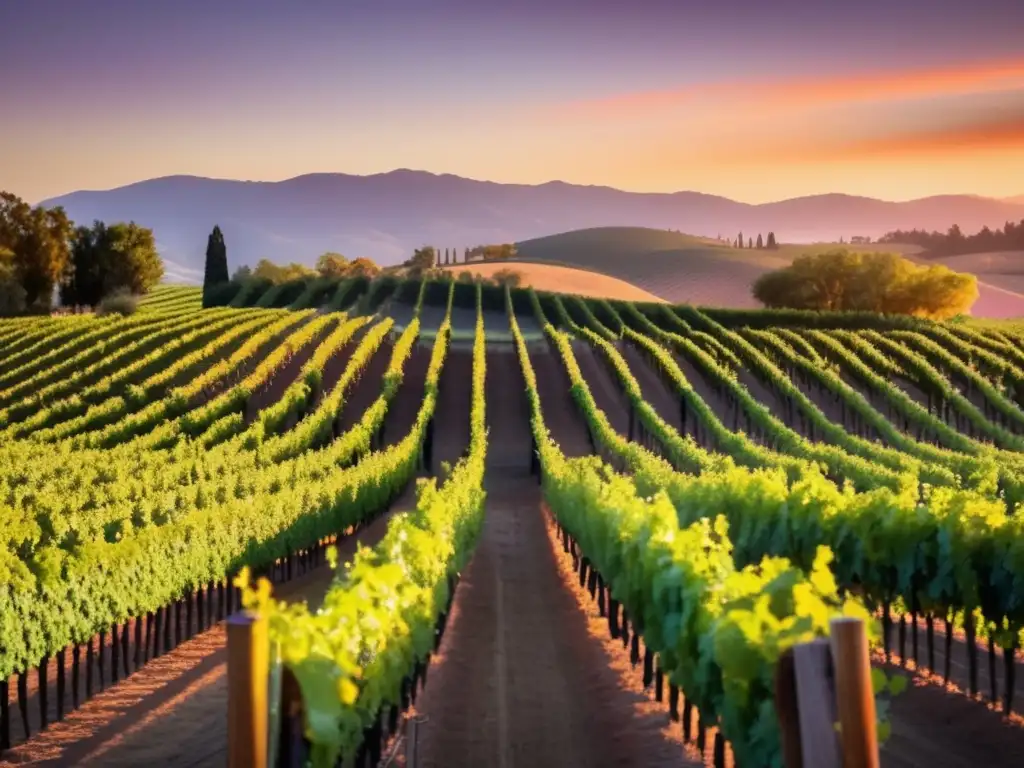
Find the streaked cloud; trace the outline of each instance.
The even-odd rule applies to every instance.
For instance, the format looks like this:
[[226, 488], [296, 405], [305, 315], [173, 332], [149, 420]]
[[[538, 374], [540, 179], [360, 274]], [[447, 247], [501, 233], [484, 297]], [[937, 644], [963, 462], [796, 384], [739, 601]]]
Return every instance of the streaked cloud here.
[[884, 102], [996, 92], [1024, 88], [1024, 57], [946, 65], [939, 67], [871, 72], [841, 75], [776, 78], [752, 77], [748, 79], [693, 84], [677, 89], [627, 93], [597, 99], [565, 103], [555, 106], [556, 114], [571, 118], [654, 117], [680, 107], [686, 108], [742, 105], [743, 110], [771, 108], [788, 110], [870, 102]]
[[825, 134], [813, 137], [801, 136], [790, 139], [754, 142], [744, 149], [733, 146], [721, 158], [742, 163], [813, 163], [855, 161], [865, 159], [886, 159], [916, 161], [922, 158], [1020, 150], [1024, 149], [1024, 104], [1004, 109], [954, 115], [939, 123], [914, 127], [885, 129], [884, 123], [859, 133]]

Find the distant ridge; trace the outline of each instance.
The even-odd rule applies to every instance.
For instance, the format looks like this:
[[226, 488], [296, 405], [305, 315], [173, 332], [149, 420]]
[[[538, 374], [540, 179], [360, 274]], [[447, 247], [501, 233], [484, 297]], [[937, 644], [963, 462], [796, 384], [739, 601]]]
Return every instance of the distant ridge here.
[[331, 249], [352, 256], [369, 256], [385, 264], [398, 263], [423, 243], [458, 249], [484, 243], [520, 241], [566, 231], [605, 226], [628, 226], [680, 231], [700, 236], [735, 238], [741, 230], [746, 238], [772, 230], [780, 240], [804, 242], [829, 240], [856, 235], [878, 236], [896, 228], [946, 229], [956, 222], [965, 232], [1024, 218], [1024, 203], [961, 195], [938, 196], [905, 202], [892, 202], [842, 194], [817, 195], [755, 205], [697, 192], [641, 193], [555, 181], [535, 185], [498, 183], [400, 168], [390, 172], [364, 176], [335, 173], [314, 173], [276, 182], [218, 179], [181, 175], [146, 180], [110, 190], [76, 192], [43, 201], [47, 205], [62, 205], [76, 222], [132, 220], [154, 229], [162, 253], [184, 269], [202, 269], [206, 238], [215, 223], [224, 231], [232, 268], [243, 263], [253, 264], [261, 257], [312, 263], [320, 253]]

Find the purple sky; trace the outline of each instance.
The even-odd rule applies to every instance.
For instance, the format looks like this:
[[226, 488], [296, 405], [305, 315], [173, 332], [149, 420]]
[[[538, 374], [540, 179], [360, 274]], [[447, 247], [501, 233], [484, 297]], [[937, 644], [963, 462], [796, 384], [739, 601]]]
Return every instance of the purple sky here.
[[[409, 167], [499, 181], [542, 182], [553, 178], [642, 190], [696, 189], [754, 201], [827, 191], [844, 191], [895, 199], [955, 191], [1007, 196], [1024, 190], [1024, 97], [1024, 1], [870, 0], [842, 4], [808, 0], [684, 2], [539, 2], [256, 0], [225, 3], [212, 0], [6, 0], [0, 4], [0, 186], [33, 201], [76, 189], [113, 187], [150, 177], [180, 173], [250, 179], [280, 179], [315, 171], [370, 173]], [[765, 83], [786, 94], [808, 77], [820, 82], [811, 97], [802, 91], [784, 103], [757, 98]], [[844, 94], [860, 75], [871, 81], [854, 103], [821, 100], [831, 90]], [[912, 83], [895, 98], [882, 92], [885, 80]], [[982, 73], [947, 88], [960, 67]]]

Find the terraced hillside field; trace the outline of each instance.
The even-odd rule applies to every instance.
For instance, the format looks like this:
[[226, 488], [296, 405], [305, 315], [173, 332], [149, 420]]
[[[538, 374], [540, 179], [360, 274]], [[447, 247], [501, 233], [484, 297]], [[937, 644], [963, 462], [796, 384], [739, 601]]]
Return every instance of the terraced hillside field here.
[[[686, 303], [705, 307], [756, 308], [760, 306], [750, 293], [754, 281], [765, 272], [787, 266], [798, 256], [841, 248], [872, 251], [894, 251], [912, 257], [920, 251], [919, 247], [902, 244], [841, 245], [833, 243], [783, 244], [776, 250], [738, 249], [714, 240], [666, 231], [641, 228], [610, 227], [574, 231], [518, 243], [519, 255], [526, 261], [553, 262], [605, 274], [633, 284], [671, 303]], [[953, 269], [977, 274], [979, 281], [979, 299], [971, 310], [976, 317], [998, 318], [1024, 317], [1024, 283], [996, 271], [1006, 268], [1004, 259], [954, 257], [942, 261]]]
[[1024, 338], [1012, 325], [965, 326], [795, 313], [705, 313], [684, 305], [636, 304], [450, 282], [376, 281], [303, 299], [315, 308], [198, 308], [194, 289], [162, 289], [129, 318], [81, 316], [0, 320], [0, 758], [4, 765], [224, 766], [228, 748], [225, 620], [245, 605], [270, 619], [269, 636], [306, 715], [281, 715], [289, 761], [353, 765], [402, 764], [391, 752], [417, 717], [419, 766], [777, 766], [783, 763], [772, 681], [781, 650], [827, 633], [829, 619], [845, 614], [871, 618], [875, 666], [914, 680], [890, 705], [883, 766], [1012, 766], [1024, 762], [1024, 730], [1015, 714], [1024, 583], [1019, 507], [1024, 493]]

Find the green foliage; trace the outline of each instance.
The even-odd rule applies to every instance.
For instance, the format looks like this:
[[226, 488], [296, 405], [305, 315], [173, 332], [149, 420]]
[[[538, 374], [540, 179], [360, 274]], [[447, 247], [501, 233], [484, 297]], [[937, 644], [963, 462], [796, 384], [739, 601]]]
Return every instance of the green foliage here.
[[506, 286], [510, 288], [517, 288], [522, 284], [523, 276], [521, 272], [508, 268], [495, 271], [491, 276], [491, 281], [495, 284], [501, 286]]
[[217, 305], [213, 301], [213, 292], [220, 286], [228, 282], [228, 267], [226, 246], [223, 235], [218, 225], [216, 225], [209, 236], [205, 256], [205, 265], [203, 287], [203, 308]]
[[101, 316], [115, 314], [122, 316], [128, 316], [132, 315], [137, 311], [138, 305], [137, 298], [125, 289], [120, 289], [102, 299], [97, 308], [97, 314]]
[[478, 260], [487, 261], [504, 260], [516, 258], [518, 254], [516, 245], [511, 243], [504, 244], [482, 245], [469, 250], [466, 260]]
[[7, 249], [0, 246], [0, 316], [8, 316], [21, 314], [25, 309], [26, 292], [18, 281], [14, 264], [14, 253]]
[[[717, 721], [741, 764], [782, 766], [781, 743], [774, 707], [774, 667], [781, 653], [792, 645], [826, 635], [831, 617], [850, 614], [870, 622], [867, 610], [856, 602], [842, 599], [828, 567], [834, 555], [825, 547], [815, 547], [807, 571], [780, 557], [763, 557], [740, 569], [734, 560], [729, 524], [722, 515], [711, 519], [705, 511], [692, 523], [680, 514], [670, 497], [655, 485], [610, 472], [596, 457], [567, 460], [545, 430], [535, 375], [514, 315], [511, 322], [531, 406], [533, 433], [540, 454], [545, 498], [560, 525], [567, 529], [636, 625], [643, 628], [644, 644], [658, 654], [659, 665], [698, 708], [706, 722]], [[542, 320], [547, 334], [557, 346], [569, 372], [573, 392], [593, 433], [603, 433], [604, 416], [593, 405], [565, 337]], [[703, 510], [733, 510], [739, 503], [696, 492]], [[656, 463], [655, 457], [643, 458], [639, 449], [637, 467]], [[694, 491], [701, 482], [707, 473], [693, 479]], [[667, 470], [651, 468], [664, 478]]]
[[[21, 287], [26, 308], [37, 311], [49, 310], [55, 287], [65, 273], [71, 257], [70, 246], [74, 225], [67, 217], [62, 208], [46, 209], [39, 207], [32, 207], [11, 193], [0, 192], [0, 247], [11, 254], [10, 263], [13, 268], [14, 280]], [[15, 306], [14, 295], [21, 292], [8, 291], [11, 306]]]
[[[54, 652], [242, 569], [246, 604], [271, 614], [272, 636], [300, 683], [317, 764], [356, 753], [366, 726], [400, 698], [402, 678], [431, 650], [437, 618], [447, 610], [453, 578], [471, 557], [482, 520], [486, 433], [484, 312], [505, 306], [523, 375], [546, 505], [625, 608], [667, 675], [731, 741], [740, 765], [780, 765], [773, 692], [773, 670], [782, 650], [824, 634], [833, 615], [868, 616], [865, 605], [916, 605], [919, 613], [973, 618], [977, 629], [1003, 647], [1016, 647], [1024, 621], [1024, 480], [1024, 411], [1016, 403], [1024, 385], [1024, 359], [1018, 331], [910, 320], [869, 330], [800, 323], [803, 313], [730, 314], [728, 327], [701, 310], [580, 299], [479, 283], [403, 281], [391, 273], [379, 279], [248, 281], [279, 303], [305, 285], [292, 305], [347, 307], [361, 294], [368, 312], [392, 298], [415, 305], [414, 318], [395, 340], [393, 318], [268, 309], [196, 309], [198, 289], [157, 287], [135, 316], [10, 319], [0, 323], [0, 676], [23, 671]], [[455, 304], [475, 309], [470, 452], [419, 485], [414, 509], [393, 515], [383, 540], [338, 569], [322, 609], [277, 605], [263, 581], [250, 588], [250, 575], [286, 554], [381, 512], [413, 481], [435, 410]], [[570, 460], [549, 436], [529, 352], [515, 316], [532, 310], [561, 366], [596, 455]], [[420, 310], [425, 303], [445, 307], [413, 426], [388, 447], [372, 450], [421, 337]], [[618, 432], [596, 402], [577, 356], [581, 344], [595, 350], [632, 414], [629, 438]], [[628, 354], [639, 354], [665, 380], [699, 442], [647, 402]], [[371, 359], [387, 344], [391, 353], [378, 395], [353, 427], [340, 432], [338, 421]], [[256, 411], [251, 407], [289, 359], [301, 354], [305, 364], [276, 401]], [[806, 393], [810, 387], [871, 427], [871, 436], [828, 417]], [[886, 736], [888, 701], [906, 687], [906, 678], [876, 676], [880, 736]], [[717, 410], [686, 377], [691, 364], [729, 404]], [[752, 374], [766, 382], [781, 406], [771, 410], [743, 385]], [[926, 407], [892, 382], [912, 380], [937, 399]], [[341, 352], [347, 362], [334, 387], [325, 392], [326, 368]], [[0, 274], [15, 274], [14, 253], [0, 251]], [[956, 428], [940, 415], [943, 408], [957, 410]], [[794, 319], [775, 328], [766, 317]]]
[[[484, 385], [486, 355], [482, 315], [479, 309], [474, 353], [470, 449], [467, 457], [461, 460], [440, 489], [433, 480], [419, 482], [415, 510], [394, 517], [382, 542], [372, 549], [362, 549], [343, 572], [339, 572], [320, 609], [314, 614], [304, 605], [275, 604], [264, 581], [250, 588], [246, 572], [238, 582], [246, 587], [244, 603], [269, 616], [272, 641], [280, 647], [283, 661], [295, 674], [303, 694], [307, 736], [312, 742], [313, 765], [334, 765], [339, 753], [349, 758], [358, 750], [365, 729], [387, 706], [399, 703], [402, 680], [432, 648], [435, 622], [450, 598], [450, 578], [466, 564], [481, 530], [484, 493], [482, 489], [486, 449]], [[412, 435], [420, 436], [436, 405], [438, 383], [451, 331], [449, 291], [448, 311], [437, 337], [427, 376], [424, 400]], [[414, 328], [409, 338], [414, 340], [419, 330]]]
[[753, 284], [754, 297], [769, 307], [837, 311], [866, 311], [878, 313], [901, 314], [937, 319], [945, 319], [967, 311], [978, 297], [977, 279], [973, 275], [958, 274], [942, 266], [919, 266], [896, 254], [878, 253], [856, 253], [841, 250], [798, 257], [789, 267], [765, 274]]
[[361, 257], [354, 260], [349, 267], [346, 276], [350, 278], [366, 278], [371, 279], [380, 274], [381, 269], [372, 259]]
[[153, 232], [134, 223], [108, 225], [96, 220], [91, 227], [78, 227], [73, 236], [71, 261], [61, 286], [61, 300], [64, 305], [97, 306], [104, 298], [120, 291], [138, 295], [146, 294], [162, 279], [164, 272], [162, 261], [157, 252]]
[[305, 266], [294, 262], [284, 266], [278, 265], [265, 258], [259, 261], [252, 273], [252, 278], [265, 281], [272, 285], [278, 285], [302, 278], [315, 277], [317, 273]]
[[348, 260], [343, 255], [332, 252], [326, 252], [317, 259], [316, 270], [322, 278], [335, 278], [339, 279], [346, 276], [350, 265]]
[[415, 250], [413, 256], [405, 262], [405, 266], [409, 268], [409, 272], [410, 276], [420, 276], [424, 272], [431, 269], [440, 263], [438, 255], [434, 247], [428, 245]]

